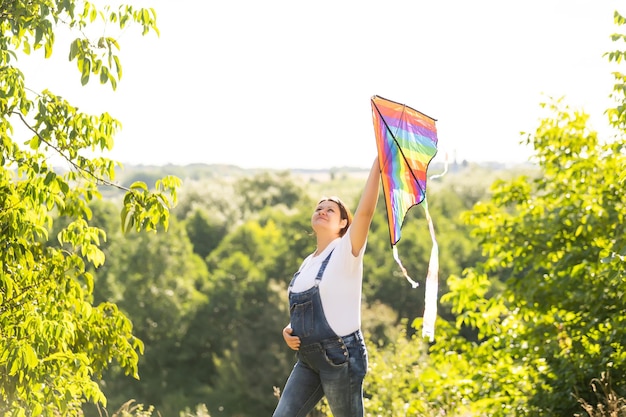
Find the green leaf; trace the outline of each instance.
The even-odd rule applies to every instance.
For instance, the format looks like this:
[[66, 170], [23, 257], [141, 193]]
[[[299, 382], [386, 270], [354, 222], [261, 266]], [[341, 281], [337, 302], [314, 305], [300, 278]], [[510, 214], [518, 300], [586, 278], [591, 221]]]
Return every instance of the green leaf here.
[[31, 149], [35, 150], [38, 149], [41, 143], [41, 140], [39, 136], [37, 135], [36, 135], [29, 141], [29, 145]]
[[85, 58], [82, 60], [81, 83], [83, 86], [87, 84], [88, 83], [91, 71], [91, 62], [89, 58]]
[[101, 84], [105, 84], [108, 80], [109, 79], [107, 67], [102, 66], [100, 70], [100, 80]]
[[139, 181], [135, 181], [137, 182], [132, 183], [130, 187], [130, 189], [135, 190], [139, 190], [143, 191], [148, 192], [148, 188], [145, 182]]
[[70, 49], [69, 58], [70, 61], [74, 60], [78, 54], [79, 50], [79, 39], [75, 39], [70, 45]]

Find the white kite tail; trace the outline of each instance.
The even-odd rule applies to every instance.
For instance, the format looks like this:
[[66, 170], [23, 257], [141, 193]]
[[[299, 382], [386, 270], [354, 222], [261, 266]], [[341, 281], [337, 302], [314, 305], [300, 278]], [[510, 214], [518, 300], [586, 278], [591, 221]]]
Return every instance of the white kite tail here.
[[394, 244], [392, 248], [394, 258], [400, 267], [404, 276], [411, 284], [413, 288], [417, 288], [419, 285], [419, 283], [413, 280], [408, 274], [399, 257], [397, 248]]
[[431, 216], [430, 216], [426, 200], [425, 198], [422, 204], [424, 208], [433, 245], [431, 251], [425, 289], [425, 304], [423, 322], [422, 337], [428, 337], [433, 343], [435, 331], [435, 323], [437, 315], [438, 293], [438, 280], [439, 270], [438, 245]]
[[[435, 323], [437, 315], [438, 293], [438, 280], [439, 270], [438, 245], [435, 234], [434, 227], [428, 208], [426, 197], [421, 204], [424, 208], [427, 221], [432, 242], [432, 246], [425, 286], [425, 304], [423, 322], [422, 337], [428, 337], [432, 343], [434, 341]], [[398, 255], [397, 247], [394, 244], [392, 248], [394, 258], [400, 267], [404, 276], [414, 289], [420, 285], [409, 276]]]
[[[439, 270], [438, 245], [435, 234], [434, 226], [428, 208], [426, 196], [421, 205], [423, 206], [428, 224], [430, 234], [432, 242], [431, 256], [430, 257], [425, 289], [425, 304], [423, 322], [422, 337], [428, 337], [433, 343], [435, 332], [435, 324], [437, 315], [438, 299], [438, 280]], [[445, 151], [444, 167], [443, 172], [439, 174], [430, 176], [430, 180], [442, 177], [448, 172], [448, 153]]]

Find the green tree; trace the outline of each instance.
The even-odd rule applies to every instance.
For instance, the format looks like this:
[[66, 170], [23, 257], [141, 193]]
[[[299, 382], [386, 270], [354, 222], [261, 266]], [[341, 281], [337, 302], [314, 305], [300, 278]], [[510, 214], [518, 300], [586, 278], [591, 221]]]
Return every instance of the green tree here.
[[[467, 353], [475, 365], [473, 378], [481, 389], [477, 391], [476, 404], [496, 415], [545, 415], [568, 416], [579, 408], [573, 394], [585, 392], [590, 381], [608, 369], [617, 375], [626, 373], [626, 362], [623, 347], [626, 342], [622, 312], [626, 307], [622, 294], [625, 289], [621, 273], [608, 267], [605, 259], [615, 253], [623, 252], [625, 200], [615, 177], [609, 178], [603, 173], [615, 172], [626, 164], [622, 150], [623, 140], [600, 145], [594, 132], [587, 131], [585, 114], [555, 107], [555, 118], [544, 120], [530, 141], [535, 147], [543, 175], [532, 182], [523, 177], [512, 181], [495, 183], [492, 201], [478, 204], [467, 219], [475, 226], [474, 235], [482, 244], [488, 259], [467, 271], [462, 279], [451, 277], [449, 283], [451, 291], [441, 300], [451, 302], [460, 323], [478, 329], [480, 343]], [[497, 284], [500, 279], [506, 284], [503, 292]], [[617, 384], [618, 393], [625, 387]]]
[[173, 415], [187, 406], [196, 406], [200, 401], [187, 393], [196, 381], [192, 377], [197, 369], [196, 356], [201, 352], [191, 352], [186, 345], [190, 324], [197, 311], [208, 302], [208, 295], [198, 290], [205, 286], [208, 276], [206, 264], [196, 255], [181, 223], [174, 218], [167, 232], [155, 234], [136, 233], [118, 234], [110, 238], [109, 262], [93, 273], [102, 299], [115, 303], [132, 321], [135, 335], [144, 343], [145, 353], [139, 358], [138, 369], [139, 380], [128, 379], [116, 368], [104, 374], [102, 387], [110, 402], [109, 411], [113, 411], [130, 398], [144, 404], [151, 404], [164, 415]]
[[301, 198], [303, 194], [303, 188], [297, 184], [290, 175], [289, 170], [277, 173], [265, 172], [256, 175], [252, 178], [242, 178], [237, 181], [235, 185], [235, 192], [240, 202], [239, 206], [245, 219], [248, 214], [258, 212], [265, 208], [279, 205], [283, 205], [289, 208], [294, 206]]
[[221, 221], [212, 216], [206, 211], [200, 208], [196, 208], [185, 221], [185, 228], [193, 246], [194, 252], [204, 259], [216, 248], [228, 232], [228, 225], [225, 221]]
[[[18, 64], [22, 55], [37, 52], [48, 58], [52, 54], [57, 27], [64, 27], [78, 31], [79, 36], [71, 43], [70, 59], [76, 63], [83, 85], [95, 74], [102, 83], [116, 87], [122, 70], [117, 54], [118, 44], [114, 38], [106, 36], [89, 40], [83, 35], [84, 29], [99, 22], [123, 27], [136, 23], [144, 34], [157, 31], [154, 11], [124, 6], [114, 9], [97, 10], [91, 3], [68, 0], [51, 2], [40, 0], [27, 2], [1, 2], [0, 7], [0, 202], [0, 411], [5, 416], [35, 415], [79, 415], [84, 402], [106, 404], [106, 399], [96, 381], [112, 361], [116, 361], [126, 374], [137, 376], [138, 354], [142, 352], [143, 344], [132, 332], [131, 321], [112, 303], [93, 304], [93, 276], [88, 270], [88, 265], [101, 266], [105, 257], [99, 246], [106, 238], [104, 231], [88, 224], [91, 214], [89, 202], [100, 197], [97, 185], [112, 184], [115, 162], [103, 157], [85, 157], [88, 152], [110, 150], [121, 124], [107, 113], [96, 115], [85, 114], [51, 91], [35, 92], [29, 88]], [[160, 226], [167, 227], [170, 204], [176, 200], [175, 188], [180, 182], [175, 178], [168, 177], [157, 182], [152, 193], [144, 183], [136, 183], [127, 188], [122, 213], [124, 229], [155, 230]], [[72, 220], [55, 236], [62, 247], [47, 245], [55, 213]], [[51, 153], [67, 163], [65, 169], [54, 168], [48, 160]]]
[[[623, 75], [616, 74], [617, 108], [607, 111], [617, 136], [603, 141], [588, 126], [588, 115], [580, 111], [573, 111], [559, 101], [548, 104], [554, 117], [544, 119], [527, 141], [535, 149], [535, 157], [541, 169], [540, 175], [534, 178], [523, 177], [494, 183], [491, 200], [477, 204], [466, 218], [473, 227], [473, 235], [481, 244], [487, 259], [466, 271], [462, 276], [449, 278], [450, 292], [442, 297], [442, 302], [450, 302], [460, 324], [478, 329], [479, 343], [463, 346], [464, 354], [471, 365], [473, 386], [468, 397], [477, 411], [494, 416], [523, 415], [569, 416], [580, 410], [577, 395], [592, 405], [597, 398], [589, 391], [590, 382], [606, 373], [614, 381], [613, 388], [618, 396], [626, 396], [626, 384], [621, 376], [626, 375], [625, 286], [624, 274], [626, 197], [623, 191], [623, 180], [617, 175], [626, 167], [624, 110], [626, 103]], [[445, 344], [433, 348], [432, 359], [444, 361], [451, 349]], [[624, 19], [616, 12], [616, 22], [624, 25]], [[613, 60], [625, 56], [612, 52]]]
[[[203, 291], [209, 295], [209, 302], [196, 316], [187, 342], [205, 355], [203, 361], [198, 363], [198, 371], [204, 375], [205, 386], [195, 390], [203, 390], [209, 409], [216, 414], [222, 412], [231, 415], [248, 415], [271, 414], [277, 402], [272, 387], [282, 388], [293, 364], [293, 352], [288, 349], [280, 332], [289, 320], [286, 288], [301, 259], [313, 249], [314, 242], [309, 217], [314, 203], [305, 192], [300, 191], [290, 210], [284, 203], [269, 206], [250, 214], [252, 218], [229, 233], [206, 258], [211, 277]], [[284, 185], [289, 188], [294, 185], [288, 180]], [[276, 195], [282, 194], [279, 188]]]
[[204, 319], [206, 323], [205, 336], [216, 353], [214, 357], [215, 372], [208, 395], [208, 406], [213, 414], [222, 409], [230, 415], [254, 415], [271, 413], [276, 404], [272, 389], [273, 386], [281, 386], [284, 381], [281, 377], [290, 367], [286, 359], [286, 351], [280, 330], [289, 322], [284, 287], [268, 274], [277, 257], [282, 254], [287, 244], [281, 231], [272, 220], [262, 226], [254, 221], [249, 221], [226, 238], [220, 246], [209, 257], [209, 268], [212, 273], [211, 282], [211, 299]]
[[[214, 174], [210, 174], [209, 180], [196, 178], [191, 182], [186, 182], [185, 187], [181, 192], [179, 203], [173, 213], [178, 219], [184, 221], [187, 233], [193, 245], [194, 251], [204, 259], [214, 250], [228, 233], [238, 227], [245, 219], [240, 204], [241, 196], [237, 196], [234, 184], [249, 180], [240, 178], [236, 180], [230, 178], [227, 173], [224, 178], [213, 178]], [[190, 172], [186, 173], [187, 177], [199, 174], [193, 166]], [[214, 167], [217, 172], [221, 172], [219, 167]]]

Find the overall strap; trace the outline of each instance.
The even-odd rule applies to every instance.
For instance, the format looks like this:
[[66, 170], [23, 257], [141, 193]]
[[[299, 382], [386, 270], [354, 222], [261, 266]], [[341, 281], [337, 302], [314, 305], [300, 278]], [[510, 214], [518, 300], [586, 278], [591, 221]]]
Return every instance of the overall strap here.
[[323, 261], [321, 266], [315, 279], [315, 287], [318, 287], [320, 282], [321, 282], [323, 274], [326, 268], [334, 249], [333, 249]]

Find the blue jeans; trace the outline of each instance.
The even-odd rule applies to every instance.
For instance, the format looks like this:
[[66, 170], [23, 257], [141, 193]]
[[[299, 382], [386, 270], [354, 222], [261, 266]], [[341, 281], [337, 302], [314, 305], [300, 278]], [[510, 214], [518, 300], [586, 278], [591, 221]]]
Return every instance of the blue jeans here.
[[273, 417], [305, 417], [325, 395], [334, 417], [360, 417], [364, 416], [363, 405], [363, 380], [367, 371], [368, 361], [366, 348], [361, 332], [357, 331], [351, 335], [327, 339], [301, 347], [297, 354], [298, 360], [286, 384]]

